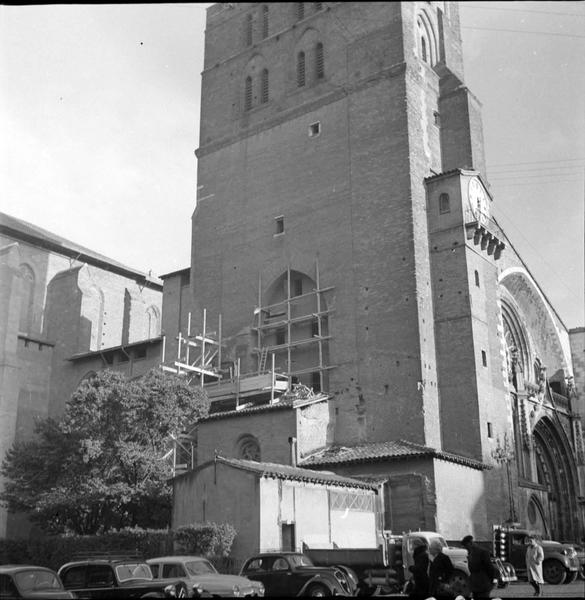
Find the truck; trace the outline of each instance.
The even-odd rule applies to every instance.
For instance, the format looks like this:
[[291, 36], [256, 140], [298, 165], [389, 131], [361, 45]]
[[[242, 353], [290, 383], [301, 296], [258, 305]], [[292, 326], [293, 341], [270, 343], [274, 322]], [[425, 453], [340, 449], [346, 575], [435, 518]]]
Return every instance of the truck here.
[[[411, 532], [395, 535], [388, 531], [383, 531], [383, 544], [376, 548], [312, 548], [303, 543], [303, 553], [310, 558], [315, 565], [328, 566], [342, 565], [353, 570], [357, 576], [359, 595], [371, 595], [375, 593], [395, 593], [401, 591], [411, 575], [409, 568], [414, 564], [413, 555], [414, 548], [423, 542], [430, 546], [431, 542], [438, 540], [442, 548], [442, 552], [450, 558], [455, 570], [449, 582], [455, 595], [460, 594], [467, 597], [470, 595], [469, 572], [467, 561], [467, 552], [464, 548], [451, 547], [439, 533], [426, 531]], [[510, 582], [518, 579], [511, 564], [495, 557], [494, 562], [499, 573], [498, 586], [505, 587]]]
[[551, 540], [543, 539], [541, 535], [531, 530], [509, 525], [493, 525], [493, 554], [503, 560], [511, 563], [520, 577], [525, 578], [527, 574], [525, 558], [526, 550], [525, 540], [527, 536], [535, 536], [544, 551], [543, 572], [543, 578], [546, 583], [558, 585], [571, 583], [575, 581], [579, 575], [580, 565], [578, 553], [572, 545]]

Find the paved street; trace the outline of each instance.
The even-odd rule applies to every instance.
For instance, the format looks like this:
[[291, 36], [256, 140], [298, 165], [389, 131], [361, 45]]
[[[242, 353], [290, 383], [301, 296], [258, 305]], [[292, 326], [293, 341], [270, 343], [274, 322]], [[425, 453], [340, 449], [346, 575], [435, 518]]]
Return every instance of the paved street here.
[[[543, 597], [554, 598], [581, 598], [585, 596], [585, 581], [579, 579], [574, 583], [566, 585], [549, 585], [545, 584], [543, 587]], [[531, 586], [525, 582], [517, 582], [510, 585], [508, 588], [491, 593], [493, 598], [522, 598], [533, 597], [534, 592]]]

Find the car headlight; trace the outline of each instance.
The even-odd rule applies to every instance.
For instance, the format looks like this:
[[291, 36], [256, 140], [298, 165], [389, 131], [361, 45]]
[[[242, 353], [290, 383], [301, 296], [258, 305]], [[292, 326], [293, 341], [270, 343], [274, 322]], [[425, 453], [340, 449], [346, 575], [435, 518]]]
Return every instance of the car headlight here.
[[263, 597], [264, 597], [265, 593], [265, 588], [263, 584], [261, 582], [257, 589], [257, 592], [258, 596]]
[[170, 585], [165, 586], [163, 592], [164, 590], [165, 595], [169, 597], [176, 597], [176, 589], [174, 585], [172, 584], [168, 584]]
[[199, 597], [203, 596], [204, 592], [204, 590], [199, 583], [193, 585], [193, 591], [194, 597]]
[[239, 597], [241, 592], [240, 589], [241, 588], [237, 585], [234, 585], [232, 590], [233, 592], [234, 597]]

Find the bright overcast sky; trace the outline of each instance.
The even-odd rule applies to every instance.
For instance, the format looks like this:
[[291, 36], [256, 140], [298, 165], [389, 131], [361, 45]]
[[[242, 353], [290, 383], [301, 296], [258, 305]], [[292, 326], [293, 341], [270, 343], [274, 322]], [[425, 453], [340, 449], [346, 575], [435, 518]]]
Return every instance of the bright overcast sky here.
[[[3, 142], [0, 160], [1, 211], [30, 222], [137, 269], [159, 275], [190, 265], [190, 220], [195, 201], [200, 87], [206, 4], [94, 5], [0, 6], [0, 134]], [[568, 328], [584, 325], [585, 71], [585, 4], [578, 2], [521, 2], [460, 2], [467, 86], [482, 101], [488, 176], [494, 196], [493, 212]]]

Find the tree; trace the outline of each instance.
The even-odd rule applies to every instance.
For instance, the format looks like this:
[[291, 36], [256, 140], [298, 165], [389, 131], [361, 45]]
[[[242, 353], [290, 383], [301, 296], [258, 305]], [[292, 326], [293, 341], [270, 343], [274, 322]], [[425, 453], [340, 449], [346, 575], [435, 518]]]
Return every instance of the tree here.
[[15, 443], [3, 461], [1, 472], [6, 479], [5, 486], [0, 498], [10, 510], [29, 513], [30, 518], [49, 533], [74, 532], [80, 534], [90, 534], [128, 526], [153, 527], [168, 527], [171, 507], [171, 462], [165, 457], [170, 447], [170, 436], [178, 434], [207, 415], [209, 403], [204, 392], [199, 388], [190, 386], [180, 377], [153, 368], [142, 379], [130, 380], [115, 371], [102, 371], [93, 378], [83, 381], [67, 403], [63, 418], [59, 422], [49, 419], [37, 423], [35, 440]]

